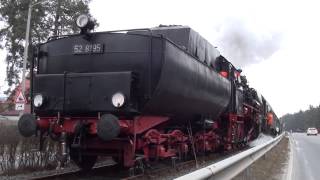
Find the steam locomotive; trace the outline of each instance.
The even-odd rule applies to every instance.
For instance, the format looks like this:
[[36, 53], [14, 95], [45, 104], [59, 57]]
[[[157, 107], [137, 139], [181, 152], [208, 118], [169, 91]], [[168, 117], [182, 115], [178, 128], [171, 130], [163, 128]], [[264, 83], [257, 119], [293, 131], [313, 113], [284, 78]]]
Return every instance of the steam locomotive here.
[[201, 153], [207, 153], [238, 148], [245, 145], [258, 136], [260, 132], [271, 128], [274, 120], [274, 114], [266, 99], [249, 86], [245, 77], [241, 75], [241, 70], [233, 66], [218, 50], [191, 28], [184, 26], [161, 26], [153, 28], [102, 32], [91, 32], [94, 25], [88, 16], [82, 15], [76, 20], [77, 26], [82, 30], [80, 34], [58, 36], [49, 38], [47, 42], [39, 45], [33, 55], [32, 68], [37, 70], [31, 76], [32, 85], [31, 94], [32, 112], [21, 116], [18, 123], [19, 132], [24, 136], [29, 137], [36, 134], [40, 136], [40, 142], [46, 135], [61, 143], [61, 156], [65, 158], [69, 155], [74, 162], [82, 169], [90, 169], [95, 163], [98, 156], [112, 156], [122, 167], [132, 167], [141, 159], [145, 162], [157, 161], [175, 157], [181, 159]]

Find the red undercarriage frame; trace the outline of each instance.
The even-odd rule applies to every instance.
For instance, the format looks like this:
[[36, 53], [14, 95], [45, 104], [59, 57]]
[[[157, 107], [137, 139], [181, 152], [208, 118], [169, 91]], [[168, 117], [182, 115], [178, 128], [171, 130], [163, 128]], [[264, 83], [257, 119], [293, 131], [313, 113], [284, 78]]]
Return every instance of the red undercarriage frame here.
[[61, 134], [63, 132], [70, 136], [74, 135], [78, 123], [86, 124], [88, 128], [87, 132], [90, 136], [81, 144], [80, 148], [89, 153], [97, 155], [106, 155], [115, 157], [126, 167], [131, 167], [134, 165], [137, 154], [142, 154], [145, 161], [163, 159], [173, 157], [177, 157], [181, 158], [185, 157], [192, 152], [193, 143], [196, 153], [205, 152], [213, 152], [222, 146], [227, 150], [232, 149], [234, 144], [243, 143], [248, 134], [245, 134], [245, 121], [248, 120], [245, 116], [240, 116], [229, 114], [224, 120], [228, 120], [227, 135], [222, 136], [222, 134], [218, 133], [219, 123], [213, 123], [212, 128], [204, 130], [199, 130], [195, 132], [192, 132], [193, 136], [192, 139], [188, 133], [178, 129], [172, 130], [164, 133], [163, 128], [169, 121], [169, 117], [149, 116], [139, 116], [131, 120], [119, 119], [120, 133], [119, 137], [109, 141], [104, 141], [98, 138], [97, 133], [97, 117], [86, 118], [80, 117], [60, 117], [59, 121], [57, 117], [42, 117], [38, 119], [38, 127], [42, 130], [48, 130], [57, 135]]

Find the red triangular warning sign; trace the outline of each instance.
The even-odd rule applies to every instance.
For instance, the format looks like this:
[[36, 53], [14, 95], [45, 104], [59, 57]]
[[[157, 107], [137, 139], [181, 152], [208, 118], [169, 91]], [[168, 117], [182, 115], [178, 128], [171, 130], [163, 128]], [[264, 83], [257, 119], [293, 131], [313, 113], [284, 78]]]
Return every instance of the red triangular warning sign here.
[[25, 103], [26, 102], [25, 98], [22, 93], [23, 92], [19, 91], [18, 95], [15, 100], [15, 103]]

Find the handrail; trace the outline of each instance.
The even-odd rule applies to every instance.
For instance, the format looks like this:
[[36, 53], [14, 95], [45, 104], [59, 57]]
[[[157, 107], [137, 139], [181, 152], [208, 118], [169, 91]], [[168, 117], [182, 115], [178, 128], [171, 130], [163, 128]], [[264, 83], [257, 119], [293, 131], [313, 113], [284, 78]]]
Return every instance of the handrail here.
[[282, 138], [284, 134], [282, 132], [282, 134], [271, 140], [262, 144], [249, 149], [245, 151], [240, 153], [218, 162], [190, 173], [180, 177], [179, 177], [174, 180], [187, 180], [192, 179], [196, 180], [209, 179], [214, 179], [216, 180], [221, 179], [225, 180], [226, 179], [231, 179], [237, 175], [253, 163], [263, 155], [275, 146]]

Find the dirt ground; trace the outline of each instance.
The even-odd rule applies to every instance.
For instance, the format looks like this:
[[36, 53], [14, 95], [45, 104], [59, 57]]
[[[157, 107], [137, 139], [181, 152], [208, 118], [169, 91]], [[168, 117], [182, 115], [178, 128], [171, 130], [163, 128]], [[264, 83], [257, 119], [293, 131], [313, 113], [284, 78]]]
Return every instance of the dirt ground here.
[[280, 180], [285, 179], [287, 166], [289, 155], [289, 139], [285, 136], [279, 143], [279, 144], [272, 149], [267, 153], [259, 159], [248, 168], [240, 174], [233, 179], [234, 180]]

